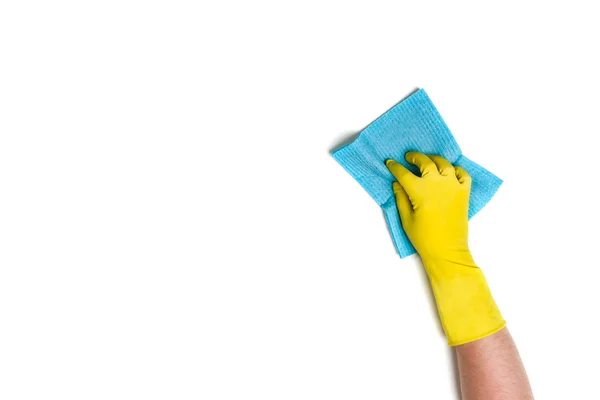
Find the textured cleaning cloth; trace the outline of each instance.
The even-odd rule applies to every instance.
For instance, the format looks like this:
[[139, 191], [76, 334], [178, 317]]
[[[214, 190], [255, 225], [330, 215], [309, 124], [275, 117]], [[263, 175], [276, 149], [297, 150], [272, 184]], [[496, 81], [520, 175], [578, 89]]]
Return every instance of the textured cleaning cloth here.
[[472, 176], [472, 185], [469, 208], [469, 219], [481, 210], [489, 201], [502, 183], [501, 179], [461, 154], [460, 148], [435, 107], [423, 89], [421, 89], [388, 111], [363, 130], [355, 141], [334, 151], [333, 156], [346, 170], [350, 175], [356, 179], [384, 211], [395, 246], [401, 258], [414, 254], [415, 250], [402, 228], [392, 188], [393, 177], [384, 164], [385, 160], [392, 159], [402, 164], [418, 175], [418, 169], [405, 161], [404, 154], [409, 151], [417, 151], [427, 154], [441, 155], [455, 165], [462, 166]]

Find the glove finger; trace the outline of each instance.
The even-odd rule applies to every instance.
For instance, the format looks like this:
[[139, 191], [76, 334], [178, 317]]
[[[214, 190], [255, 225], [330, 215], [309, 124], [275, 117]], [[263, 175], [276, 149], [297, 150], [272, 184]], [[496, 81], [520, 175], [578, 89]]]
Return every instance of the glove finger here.
[[395, 195], [396, 199], [397, 206], [400, 214], [401, 221], [407, 221], [411, 217], [414, 210], [411, 202], [408, 195], [402, 186], [402, 185], [395, 181], [392, 184], [393, 191]]
[[457, 167], [454, 167], [456, 177], [461, 184], [464, 184], [470, 186], [472, 182], [472, 179], [468, 173], [465, 169], [459, 166], [455, 166]]
[[385, 162], [386, 166], [399, 183], [403, 186], [405, 190], [409, 190], [419, 178], [416, 176], [405, 167], [401, 164], [394, 161], [394, 160], [389, 159]]
[[451, 163], [443, 157], [435, 155], [430, 155], [429, 157], [435, 164], [439, 172], [442, 176], [451, 176], [455, 174], [455, 170]]
[[405, 156], [406, 161], [418, 167], [421, 173], [421, 176], [424, 177], [430, 174], [438, 174], [438, 170], [434, 162], [426, 155], [422, 153], [418, 152], [407, 152]]

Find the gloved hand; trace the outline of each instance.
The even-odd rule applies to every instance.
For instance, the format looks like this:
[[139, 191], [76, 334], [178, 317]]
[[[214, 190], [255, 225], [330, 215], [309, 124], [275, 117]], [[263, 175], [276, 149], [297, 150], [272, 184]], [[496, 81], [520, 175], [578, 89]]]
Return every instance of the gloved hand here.
[[443, 328], [448, 339], [449, 345], [454, 346], [480, 339], [503, 329], [505, 323], [492, 297], [483, 273], [475, 264], [468, 246], [468, 212], [471, 178], [463, 168], [453, 166], [445, 159], [439, 156], [429, 156], [416, 152], [408, 152], [405, 156], [407, 162], [417, 166], [422, 176], [418, 177], [402, 165], [392, 160], [386, 160], [386, 166], [398, 181], [393, 183], [393, 189], [404, 230], [421, 257], [432, 286]]

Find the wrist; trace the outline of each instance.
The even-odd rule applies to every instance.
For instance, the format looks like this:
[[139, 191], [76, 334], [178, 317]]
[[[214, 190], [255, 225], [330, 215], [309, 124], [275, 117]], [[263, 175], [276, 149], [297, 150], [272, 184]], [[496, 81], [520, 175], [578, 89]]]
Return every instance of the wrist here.
[[423, 263], [429, 277], [444, 331], [448, 339], [448, 343], [452, 346], [476, 340], [491, 334], [501, 329], [505, 324], [501, 314], [493, 298], [483, 273], [474, 262], [470, 252], [464, 251], [451, 256], [447, 252], [445, 257], [428, 257], [423, 259]]
[[453, 267], [455, 268], [460, 266], [474, 268], [478, 268], [468, 247], [459, 249], [431, 252], [420, 252], [419, 254], [427, 271], [436, 269]]

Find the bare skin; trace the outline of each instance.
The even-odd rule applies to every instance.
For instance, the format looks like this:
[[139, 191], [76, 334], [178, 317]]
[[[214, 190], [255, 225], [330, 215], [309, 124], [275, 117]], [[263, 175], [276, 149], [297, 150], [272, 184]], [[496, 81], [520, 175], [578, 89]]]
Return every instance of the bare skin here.
[[457, 356], [462, 396], [463, 400], [529, 400], [534, 399], [526, 373], [515, 344], [508, 330], [504, 328], [498, 332], [485, 338], [461, 345], [455, 347]]

